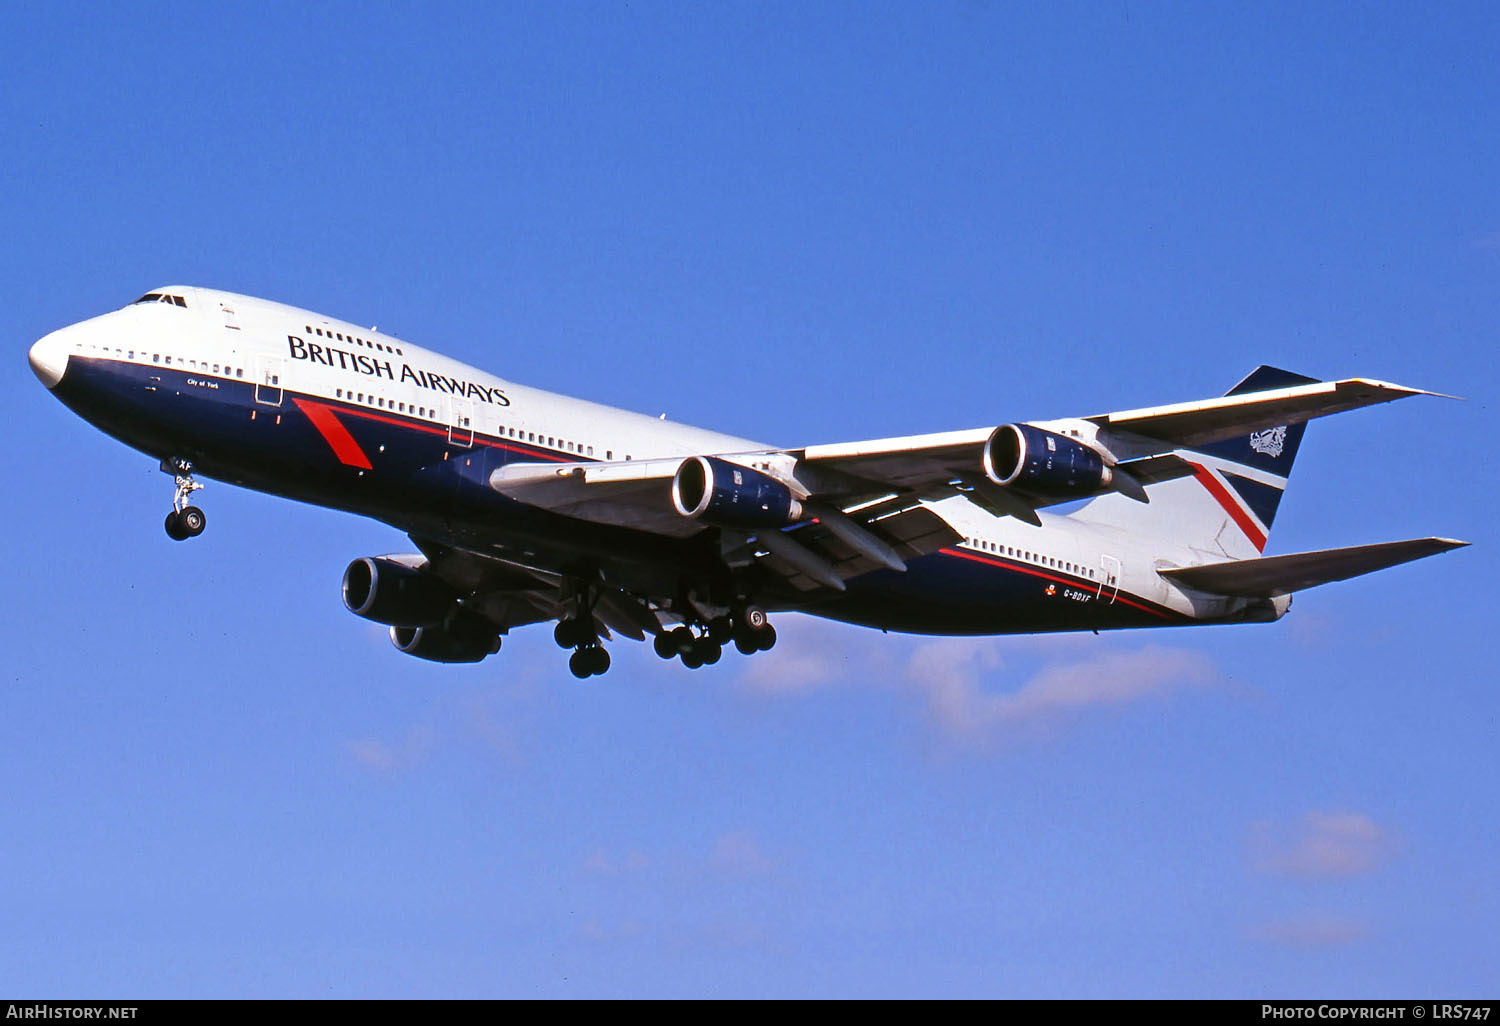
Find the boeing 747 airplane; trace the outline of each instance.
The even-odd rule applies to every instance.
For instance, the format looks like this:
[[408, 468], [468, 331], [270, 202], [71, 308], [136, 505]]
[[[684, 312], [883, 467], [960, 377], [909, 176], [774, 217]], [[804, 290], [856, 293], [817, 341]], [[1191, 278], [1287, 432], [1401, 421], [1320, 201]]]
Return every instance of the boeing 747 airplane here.
[[775, 644], [767, 612], [791, 610], [887, 630], [937, 634], [1003, 634], [1275, 621], [1289, 609], [1291, 593], [1453, 549], [1465, 542], [1435, 537], [1285, 555], [1262, 555], [1306, 425], [1313, 418], [1429, 392], [1361, 378], [1326, 382], [1262, 366], [1219, 398], [1105, 414], [855, 442], [780, 448], [517, 385], [380, 332], [286, 305], [203, 288], [169, 285], [115, 311], [48, 334], [29, 349], [30, 367], [57, 398], [93, 425], [158, 461], [177, 485], [165, 533], [181, 541], [204, 531], [205, 514], [188, 500], [202, 487], [197, 475], [375, 518], [406, 533], [418, 552], [359, 557], [345, 571], [341, 593], [350, 612], [385, 625], [400, 652], [439, 662], [476, 662], [495, 653], [511, 628], [549, 621], [578, 678], [606, 672], [611, 637], [652, 638], [658, 655], [694, 667], [717, 662], [729, 641], [747, 655]]

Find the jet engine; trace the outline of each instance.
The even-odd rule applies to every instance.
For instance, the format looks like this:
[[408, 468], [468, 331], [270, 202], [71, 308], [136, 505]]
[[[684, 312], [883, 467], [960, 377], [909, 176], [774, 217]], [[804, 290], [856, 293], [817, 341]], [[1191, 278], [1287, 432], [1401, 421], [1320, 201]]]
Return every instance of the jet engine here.
[[453, 608], [457, 597], [447, 585], [420, 567], [388, 557], [363, 557], [350, 563], [343, 578], [342, 593], [344, 603], [350, 611], [369, 620], [401, 628], [430, 627], [441, 623]]
[[393, 626], [389, 630], [392, 642], [401, 652], [430, 661], [442, 663], [476, 663], [499, 650], [501, 639], [495, 627], [483, 618], [460, 610], [445, 622], [432, 626], [417, 627]]
[[1110, 486], [1115, 476], [1111, 466], [1098, 451], [1074, 439], [1026, 424], [1006, 424], [996, 429], [987, 440], [983, 452], [983, 467], [988, 478], [1001, 486], [1016, 486], [1036, 493], [1059, 498], [1086, 497]]
[[802, 519], [803, 507], [785, 483], [767, 474], [714, 457], [696, 456], [684, 461], [674, 475], [671, 492], [672, 505], [680, 515], [723, 526], [749, 528], [782, 527]]

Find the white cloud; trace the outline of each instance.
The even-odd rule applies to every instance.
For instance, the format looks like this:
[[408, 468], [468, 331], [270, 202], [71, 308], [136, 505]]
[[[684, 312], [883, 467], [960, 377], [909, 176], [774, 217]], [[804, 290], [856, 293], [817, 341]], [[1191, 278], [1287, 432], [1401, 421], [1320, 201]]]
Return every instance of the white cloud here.
[[345, 742], [345, 748], [359, 764], [375, 771], [388, 773], [408, 769], [420, 762], [431, 748], [435, 737], [435, 732], [428, 726], [417, 726], [412, 728], [401, 743], [389, 744], [376, 739], [358, 739]]
[[1398, 846], [1395, 837], [1364, 814], [1347, 811], [1333, 812], [1309, 811], [1290, 827], [1265, 820], [1252, 824], [1250, 841], [1252, 862], [1257, 870], [1297, 878], [1343, 878], [1371, 872], [1384, 866], [1394, 855]]
[[1255, 940], [1301, 948], [1327, 948], [1341, 946], [1365, 939], [1371, 932], [1367, 923], [1333, 915], [1307, 915], [1263, 923], [1251, 929], [1250, 935]]
[[[646, 934], [668, 945], [694, 949], [706, 947], [738, 947], [763, 943], [767, 935], [763, 925], [735, 910], [755, 895], [791, 884], [784, 872], [785, 860], [770, 853], [749, 829], [729, 829], [706, 842], [700, 841], [688, 850], [653, 850], [650, 855], [636, 848], [618, 855], [597, 849], [582, 860], [581, 871], [593, 880], [571, 929], [578, 939], [596, 943], [620, 943]], [[643, 918], [637, 918], [642, 909], [650, 909]]]
[[732, 831], [721, 835], [715, 841], [713, 852], [709, 860], [710, 867], [720, 873], [739, 878], [767, 877], [775, 872], [775, 863], [761, 848], [753, 835], [744, 831]]
[[[911, 689], [921, 700], [929, 719], [945, 734], [972, 742], [988, 743], [1012, 737], [1047, 733], [1092, 710], [1163, 697], [1188, 688], [1225, 684], [1210, 658], [1191, 650], [1156, 645], [1130, 650], [1093, 636], [1058, 635], [925, 638], [902, 635], [877, 635], [865, 630], [808, 617], [778, 617], [779, 640], [774, 651], [748, 659], [738, 681], [743, 689], [767, 697], [794, 696], [833, 686], [873, 686]], [[1034, 671], [1016, 670], [1001, 676], [1016, 658], [1042, 667]]]
[[907, 661], [906, 677], [926, 697], [928, 711], [938, 725], [953, 736], [983, 743], [1054, 729], [1072, 718], [1098, 708], [1118, 707], [1146, 699], [1161, 698], [1186, 688], [1207, 686], [1219, 680], [1212, 661], [1198, 652], [1153, 645], [1137, 650], [1110, 649], [1045, 665], [1014, 688], [999, 691], [986, 685], [985, 676], [1003, 665], [1001, 641], [994, 639], [946, 639], [921, 645]]
[[[758, 653], [746, 659], [739, 681], [741, 687], [765, 695], [798, 694], [841, 683], [861, 675], [859, 661], [868, 647], [855, 643], [854, 632], [859, 629], [811, 617], [784, 615], [776, 618], [777, 643], [769, 653]], [[724, 658], [737, 658], [740, 654], [730, 646]]]
[[618, 858], [612, 858], [601, 850], [593, 853], [584, 862], [584, 869], [592, 875], [605, 876], [618, 876], [640, 872], [647, 868], [649, 861], [645, 854], [637, 850], [630, 851]]
[[713, 839], [707, 852], [658, 852], [653, 858], [637, 848], [618, 854], [612, 854], [601, 849], [593, 852], [583, 860], [582, 867], [589, 875], [608, 878], [636, 877], [643, 886], [655, 883], [695, 883], [707, 878], [762, 879], [775, 875], [778, 869], [777, 860], [769, 855], [752, 831], [739, 829], [725, 831]]

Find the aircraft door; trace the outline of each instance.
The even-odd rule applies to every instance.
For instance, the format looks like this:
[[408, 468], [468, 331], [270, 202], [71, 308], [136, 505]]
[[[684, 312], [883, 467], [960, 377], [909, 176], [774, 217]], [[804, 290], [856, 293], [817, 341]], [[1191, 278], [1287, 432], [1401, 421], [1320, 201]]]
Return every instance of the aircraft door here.
[[472, 400], [452, 396], [447, 402], [449, 443], [457, 447], [468, 448], [473, 445], [473, 404]]
[[255, 399], [257, 403], [273, 406], [281, 406], [284, 391], [281, 381], [284, 370], [284, 358], [258, 354], [255, 359]]
[[1115, 601], [1118, 591], [1121, 572], [1121, 561], [1117, 558], [1107, 554], [1101, 556], [1101, 577], [1098, 598], [1111, 604]]

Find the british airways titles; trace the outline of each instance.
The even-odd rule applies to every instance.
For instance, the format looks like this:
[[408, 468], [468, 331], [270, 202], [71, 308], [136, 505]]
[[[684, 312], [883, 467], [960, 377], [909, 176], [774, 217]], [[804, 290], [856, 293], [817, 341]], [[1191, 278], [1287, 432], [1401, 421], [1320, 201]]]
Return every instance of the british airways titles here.
[[383, 377], [393, 381], [411, 381], [430, 390], [478, 400], [507, 408], [511, 403], [502, 390], [463, 379], [412, 368], [409, 364], [402, 361], [398, 375], [389, 361], [319, 343], [310, 343], [298, 336], [288, 334], [288, 346], [291, 357], [298, 360], [308, 360], [370, 376]]

